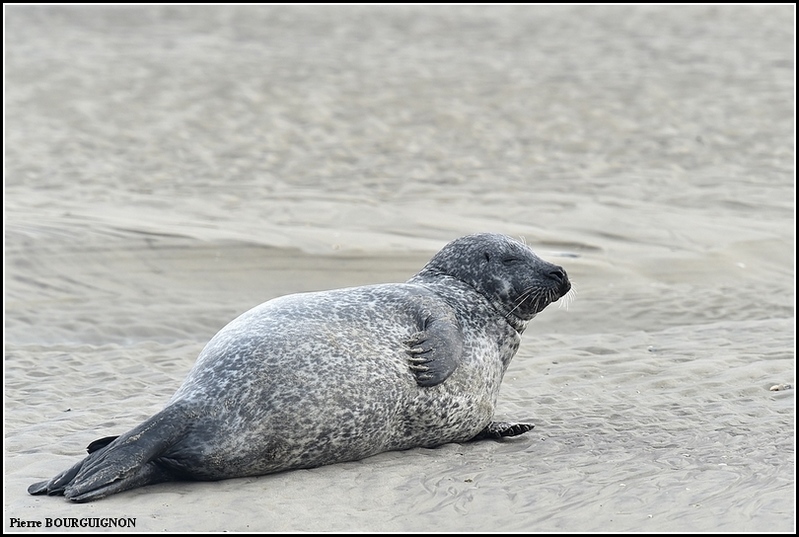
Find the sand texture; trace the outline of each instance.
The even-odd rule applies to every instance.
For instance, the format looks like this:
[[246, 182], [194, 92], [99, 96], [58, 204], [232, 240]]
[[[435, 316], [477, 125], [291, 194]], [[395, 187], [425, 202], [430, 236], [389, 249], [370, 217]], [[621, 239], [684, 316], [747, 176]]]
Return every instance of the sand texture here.
[[[794, 6], [788, 6], [222, 7], [5, 6], [4, 529], [28, 532], [10, 523], [72, 517], [135, 517], [135, 531], [338, 531], [791, 532], [795, 530], [795, 389], [771, 390], [772, 385], [795, 385], [795, 257]], [[531, 323], [503, 384], [497, 418], [536, 422], [536, 429], [523, 437], [387, 453], [356, 462], [249, 479], [154, 485], [86, 504], [26, 494], [27, 486], [67, 468], [82, 457], [89, 441], [126, 431], [162, 408], [184, 378], [204, 344], [227, 322], [258, 303], [286, 293], [407, 280], [448, 240], [480, 230], [521, 236], [544, 258], [565, 267], [577, 292], [569, 308], [552, 305]]]

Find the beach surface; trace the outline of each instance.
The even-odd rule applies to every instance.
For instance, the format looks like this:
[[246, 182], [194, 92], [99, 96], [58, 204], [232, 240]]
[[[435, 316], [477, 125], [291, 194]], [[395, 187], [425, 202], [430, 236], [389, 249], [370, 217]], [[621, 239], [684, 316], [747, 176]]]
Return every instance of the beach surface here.
[[[791, 6], [630, 7], [626, 6], [73, 7], [5, 6], [4, 531], [59, 531], [72, 519], [135, 520], [135, 527], [95, 529], [116, 531], [711, 532], [795, 532], [795, 8]], [[248, 479], [170, 483], [140, 488], [85, 505], [26, 493], [27, 487], [75, 464], [96, 438], [123, 433], [161, 409], [181, 383], [205, 343], [231, 319], [263, 301], [288, 293], [407, 280], [448, 240], [482, 230], [522, 237], [541, 257], [566, 268], [576, 292], [568, 307], [551, 306], [531, 323], [504, 380], [496, 415], [499, 420], [532, 420], [537, 428], [522, 437], [386, 453], [360, 461]]]

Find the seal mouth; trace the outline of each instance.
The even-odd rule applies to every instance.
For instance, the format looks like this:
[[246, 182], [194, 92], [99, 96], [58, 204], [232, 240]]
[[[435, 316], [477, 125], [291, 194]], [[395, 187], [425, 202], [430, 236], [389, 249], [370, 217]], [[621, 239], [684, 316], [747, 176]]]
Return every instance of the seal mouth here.
[[511, 309], [505, 313], [504, 317], [509, 324], [520, 333], [524, 330], [526, 323], [533, 319], [536, 315], [545, 309], [550, 304], [557, 301], [569, 291], [571, 287], [567, 279], [556, 287], [531, 286], [524, 289], [521, 293]]

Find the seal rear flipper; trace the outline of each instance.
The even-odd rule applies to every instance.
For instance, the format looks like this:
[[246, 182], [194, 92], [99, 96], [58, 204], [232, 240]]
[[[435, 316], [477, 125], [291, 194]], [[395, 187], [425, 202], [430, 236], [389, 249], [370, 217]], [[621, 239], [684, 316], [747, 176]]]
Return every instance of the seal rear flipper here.
[[90, 488], [85, 492], [81, 492], [88, 487], [67, 487], [63, 493], [66, 498], [74, 502], [81, 503], [95, 500], [120, 492], [142, 486], [175, 480], [175, 475], [160, 465], [156, 462], [152, 461], [139, 468], [134, 469], [132, 473], [121, 479], [112, 481], [108, 485], [103, 485], [98, 488]]
[[92, 442], [87, 449], [91, 452], [85, 459], [49, 481], [37, 483], [29, 487], [28, 493], [35, 494], [63, 495], [72, 501], [83, 502], [97, 499], [131, 488], [170, 480], [177, 478], [170, 471], [155, 461], [184, 437], [191, 424], [182, 408], [173, 405], [160, 412], [129, 432], [116, 438], [108, 437]]
[[44, 494], [51, 495], [63, 495], [66, 487], [75, 477], [82, 467], [86, 460], [84, 459], [67, 470], [60, 473], [50, 480], [41, 481], [28, 487], [27, 492], [32, 495], [40, 495]]
[[[50, 480], [41, 481], [28, 487], [27, 492], [32, 495], [39, 495], [43, 494], [54, 495], [63, 495], [66, 488], [78, 473], [89, 458], [90, 457], [86, 457], [66, 471], [62, 472]], [[91, 454], [100, 450], [105, 447], [119, 437], [117, 436], [112, 436], [103, 438], [93, 441], [87, 447], [87, 452]]]
[[112, 436], [108, 437], [105, 437], [94, 441], [89, 444], [86, 449], [89, 454], [99, 450], [106, 446], [118, 438], [118, 436]]
[[[89, 501], [140, 486], [174, 479], [167, 469], [153, 462], [164, 454], [176, 443], [183, 438], [190, 425], [183, 410], [178, 406], [173, 405], [160, 412], [129, 432], [121, 436], [89, 455], [80, 470], [64, 491], [65, 498], [78, 502]], [[108, 438], [93, 442], [96, 447]]]

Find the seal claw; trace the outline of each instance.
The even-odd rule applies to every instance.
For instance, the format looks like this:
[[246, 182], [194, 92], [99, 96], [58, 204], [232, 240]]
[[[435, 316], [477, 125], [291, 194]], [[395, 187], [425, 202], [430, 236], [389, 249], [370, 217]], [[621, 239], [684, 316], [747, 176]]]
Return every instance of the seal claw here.
[[457, 367], [462, 347], [462, 337], [458, 327], [451, 324], [445, 316], [440, 319], [431, 315], [422, 322], [428, 328], [414, 334], [405, 343], [412, 346], [405, 351], [408, 356], [409, 369], [415, 374], [417, 382], [420, 386], [428, 387], [444, 382]]
[[497, 439], [504, 437], [517, 436], [525, 433], [533, 429], [536, 425], [529, 423], [492, 422], [491, 422], [479, 433], [473, 439], [473, 440], [490, 438]]

